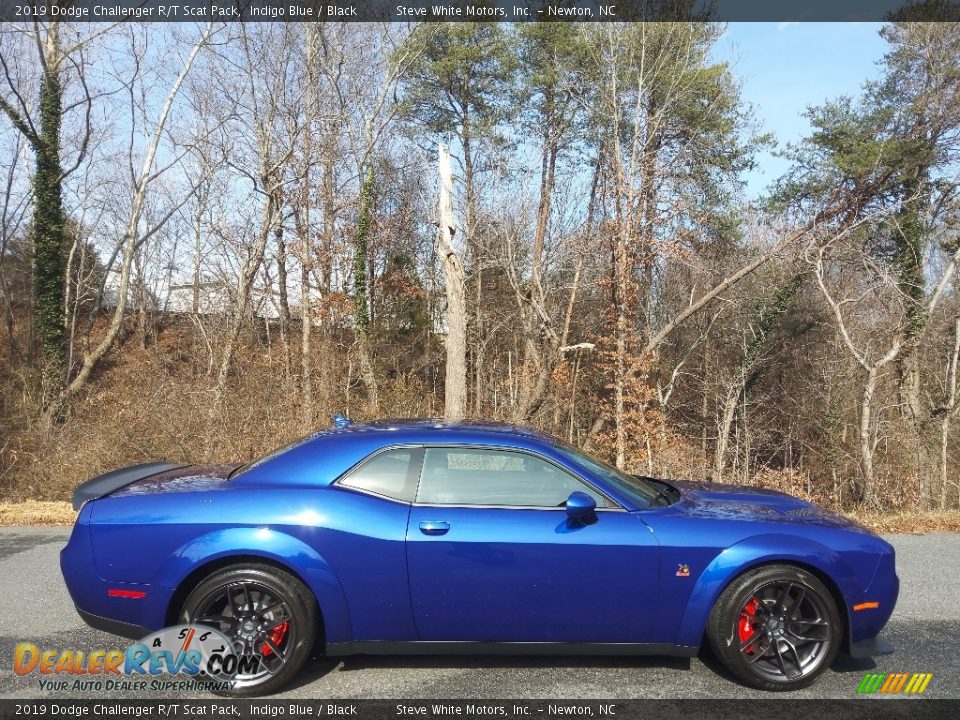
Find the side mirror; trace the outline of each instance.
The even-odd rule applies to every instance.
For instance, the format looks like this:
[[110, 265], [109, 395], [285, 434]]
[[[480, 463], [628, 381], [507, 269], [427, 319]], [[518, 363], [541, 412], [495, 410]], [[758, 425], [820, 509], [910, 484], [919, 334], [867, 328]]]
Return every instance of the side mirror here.
[[579, 491], [575, 491], [570, 494], [565, 504], [567, 514], [568, 518], [581, 521], [585, 520], [595, 515], [596, 507], [596, 503], [594, 499], [585, 493]]

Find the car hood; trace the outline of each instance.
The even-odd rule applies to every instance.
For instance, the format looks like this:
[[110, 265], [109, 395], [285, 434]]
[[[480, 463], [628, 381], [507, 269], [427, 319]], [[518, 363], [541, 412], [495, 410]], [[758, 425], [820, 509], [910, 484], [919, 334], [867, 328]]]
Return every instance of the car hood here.
[[229, 476], [240, 464], [235, 463], [217, 465], [180, 467], [168, 470], [142, 478], [113, 492], [112, 496], [160, 494], [167, 493], [204, 491], [216, 488], [225, 482]]
[[740, 486], [708, 482], [670, 481], [680, 492], [680, 500], [673, 506], [679, 511], [687, 514], [718, 519], [784, 522], [863, 530], [867, 529], [854, 521], [817, 505], [776, 490], [758, 487]]

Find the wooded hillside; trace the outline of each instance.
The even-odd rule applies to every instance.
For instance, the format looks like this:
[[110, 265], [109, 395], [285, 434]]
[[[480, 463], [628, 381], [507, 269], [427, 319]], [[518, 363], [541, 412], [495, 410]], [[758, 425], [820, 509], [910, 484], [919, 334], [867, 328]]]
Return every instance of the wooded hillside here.
[[858, 96], [833, 99], [809, 110], [813, 134], [785, 152], [792, 167], [761, 202], [747, 201], [743, 183], [760, 150], [773, 144], [742, 99], [735, 70], [712, 59], [724, 27], [712, 24], [392, 24], [50, 25], [0, 28], [0, 316], [0, 493], [7, 497], [66, 498], [75, 482], [116, 466], [155, 459], [196, 462], [250, 458], [328, 424], [333, 411], [359, 419], [406, 416], [485, 417], [541, 427], [637, 473], [769, 485], [837, 507], [937, 509], [960, 507], [960, 400], [958, 396], [960, 216], [960, 26], [953, 23], [887, 25], [888, 54]]

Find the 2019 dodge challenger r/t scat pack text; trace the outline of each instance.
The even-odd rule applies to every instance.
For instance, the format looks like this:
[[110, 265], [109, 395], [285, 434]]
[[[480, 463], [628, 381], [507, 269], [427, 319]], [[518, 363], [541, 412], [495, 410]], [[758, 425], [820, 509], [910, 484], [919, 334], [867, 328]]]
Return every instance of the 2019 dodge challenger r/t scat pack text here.
[[138, 638], [168, 626], [194, 624], [214, 628], [232, 642], [234, 651], [264, 660], [236, 677], [233, 694], [266, 694], [284, 686], [315, 650], [332, 657], [358, 653], [652, 654], [694, 656], [705, 642], [737, 680], [758, 689], [787, 690], [807, 686], [831, 664], [838, 650], [860, 657], [893, 651], [878, 635], [892, 613], [899, 592], [892, 546], [866, 529], [813, 504], [768, 489], [632, 477], [540, 432], [494, 423], [409, 420], [358, 425], [336, 415], [336, 425], [247, 465], [200, 467], [155, 463], [117, 470], [82, 484], [74, 495], [79, 514], [60, 564], [76, 609], [91, 626]]

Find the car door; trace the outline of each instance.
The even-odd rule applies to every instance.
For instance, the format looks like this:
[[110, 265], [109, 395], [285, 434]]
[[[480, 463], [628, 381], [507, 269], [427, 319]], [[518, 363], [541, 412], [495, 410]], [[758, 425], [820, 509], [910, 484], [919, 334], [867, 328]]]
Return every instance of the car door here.
[[[517, 449], [454, 447], [426, 447], [416, 501], [411, 510], [407, 536], [408, 568], [414, 617], [420, 641], [553, 642], [648, 642], [658, 594], [658, 548], [654, 535], [636, 514], [624, 511], [595, 488], [545, 457]], [[563, 503], [574, 489], [591, 495], [597, 502], [597, 514], [587, 522], [569, 520]]]

